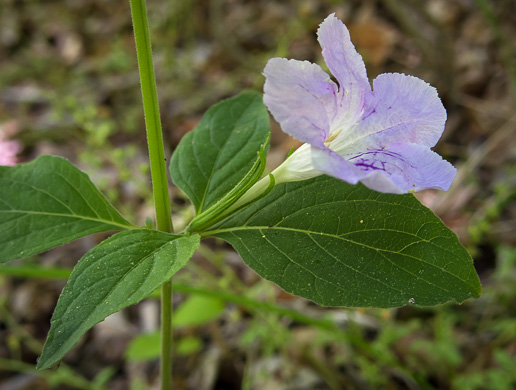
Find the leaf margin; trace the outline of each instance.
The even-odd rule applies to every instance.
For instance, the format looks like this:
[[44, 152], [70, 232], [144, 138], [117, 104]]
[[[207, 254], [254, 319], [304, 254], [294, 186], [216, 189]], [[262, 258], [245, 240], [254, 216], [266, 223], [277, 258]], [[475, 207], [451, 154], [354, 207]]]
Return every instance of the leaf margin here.
[[[259, 216], [266, 207], [271, 207], [271, 200], [281, 192], [285, 194], [295, 188], [299, 189], [305, 185], [310, 185], [318, 182], [323, 183], [327, 181], [342, 188], [347, 187], [350, 194], [367, 191], [371, 196], [387, 199], [408, 200], [405, 205], [398, 205], [411, 210], [418, 210], [425, 214], [441, 229], [446, 232], [447, 237], [440, 237], [454, 241], [455, 249], [461, 252], [462, 260], [469, 268], [468, 278], [469, 282], [463, 281], [470, 287], [469, 294], [464, 294], [460, 299], [450, 298], [444, 301], [427, 304], [422, 304], [423, 306], [439, 304], [446, 302], [453, 301], [460, 303], [468, 299], [480, 296], [481, 290], [481, 285], [473, 266], [473, 261], [470, 255], [460, 243], [456, 234], [447, 228], [437, 216], [429, 209], [425, 207], [411, 194], [402, 195], [384, 194], [373, 191], [360, 184], [353, 186], [328, 176], [323, 175], [316, 178], [290, 183], [282, 183], [263, 199], [230, 216], [212, 227], [209, 231], [201, 232], [202, 237], [212, 236], [220, 238], [231, 244], [239, 253], [247, 264], [265, 279], [272, 281], [288, 292], [310, 299], [320, 305], [325, 306], [370, 307], [398, 307], [410, 304], [418, 305], [418, 301], [411, 298], [401, 300], [395, 305], [390, 304], [386, 305], [369, 304], [365, 305], [356, 305], [344, 303], [335, 304], [322, 301], [312, 294], [312, 296], [303, 295], [302, 290], [294, 288], [285, 288], [278, 279], [270, 275], [264, 275], [263, 270], [259, 270], [252, 265], [251, 252], [245, 253], [243, 237], [238, 237], [241, 243], [239, 245], [236, 238], [229, 236], [238, 230], [244, 230], [242, 226], [231, 226], [231, 221], [254, 209], [255, 213], [248, 217], [246, 224], [253, 220], [253, 218], [260, 219]], [[268, 234], [275, 230], [274, 222], [271, 224], [264, 224], [259, 227], [254, 227], [262, 238], [266, 238]], [[319, 232], [310, 232], [315, 236], [323, 235]], [[262, 221], [267, 220], [262, 214]], [[278, 224], [284, 221], [280, 220]]]
[[[90, 234], [114, 230], [127, 230], [136, 228], [116, 210], [95, 185], [86, 173], [80, 170], [63, 157], [48, 155], [42, 155], [29, 162], [13, 166], [0, 166], [0, 192], [5, 191], [0, 198], [0, 202], [8, 207], [0, 210], [0, 215], [17, 214], [21, 215], [14, 220], [1, 221], [0, 226], [7, 225], [2, 231], [12, 235], [0, 244], [0, 263], [4, 263], [18, 258], [22, 258], [37, 254], [72, 241]], [[20, 182], [16, 176], [21, 176], [33, 174], [38, 171], [47, 173], [45, 177], [51, 178], [59, 175], [65, 183], [79, 195], [76, 199], [82, 199], [99, 218], [94, 218], [90, 216], [75, 214], [67, 203], [69, 199], [62, 200], [50, 190], [35, 186], [36, 183]], [[24, 205], [18, 204], [19, 209], [15, 209], [4, 199], [14, 195], [11, 187], [8, 183], [31, 188], [39, 194], [43, 194], [54, 201], [69, 209], [72, 213], [53, 213], [47, 210], [30, 210]], [[43, 235], [46, 230], [55, 231], [55, 227], [63, 224], [74, 223], [75, 233], [69, 234], [69, 230], [63, 229], [63, 234], [59, 237], [49, 241], [48, 235]], [[22, 227], [22, 231], [27, 233], [13, 236], [18, 230], [14, 229], [17, 219], [22, 218], [36, 218], [36, 222], [31, 220], [31, 230]], [[87, 188], [91, 196], [100, 202], [97, 207], [93, 207], [82, 193], [78, 190], [70, 180], [74, 180]], [[45, 238], [36, 240], [37, 245], [27, 237], [35, 236], [34, 225], [45, 225], [45, 227], [36, 231]], [[20, 240], [31, 241], [32, 248], [28, 249], [25, 244], [18, 250]], [[102, 219], [99, 214], [101, 207], [105, 218], [108, 214], [112, 219]], [[37, 219], [37, 215], [49, 219], [56, 219], [50, 223], [42, 219]], [[77, 227], [80, 222], [84, 222], [82, 230]], [[76, 177], [66, 177], [64, 171]], [[33, 193], [32, 198], [38, 199]]]
[[[136, 304], [148, 296], [186, 264], [197, 249], [200, 242], [200, 236], [196, 234], [190, 235], [179, 235], [148, 229], [135, 229], [117, 233], [102, 242], [84, 255], [73, 270], [63, 291], [60, 296], [51, 321], [51, 327], [41, 356], [38, 360], [37, 369], [41, 370], [49, 368], [63, 358], [75, 345], [86, 332], [98, 323], [104, 320], [107, 316], [117, 312], [128, 306]], [[55, 347], [56, 339], [60, 340], [59, 335], [63, 333], [63, 327], [70, 332], [70, 323], [69, 318], [75, 309], [80, 309], [81, 305], [72, 308], [77, 304], [74, 300], [67, 302], [73, 296], [75, 284], [79, 278], [88, 278], [87, 272], [92, 270], [92, 265], [98, 271], [102, 270], [96, 264], [104, 258], [111, 256], [117, 256], [117, 252], [109, 251], [96, 258], [105, 248], [121, 238], [125, 239], [132, 235], [156, 236], [163, 244], [144, 257], [140, 262], [132, 267], [108, 294], [105, 298], [100, 300], [101, 304], [97, 304], [93, 310], [77, 329], [72, 330], [71, 336], [62, 341]], [[192, 244], [191, 248], [185, 250], [187, 254], [183, 259], [169, 267], [163, 272], [156, 274], [159, 282], [152, 285], [138, 296], [134, 297], [137, 291], [122, 298], [123, 302], [113, 303], [107, 298], [111, 294], [121, 294], [117, 289], [119, 284], [128, 279], [127, 275], [140, 265], [150, 256], [164, 255], [163, 251], [176, 244], [180, 240], [186, 240], [187, 244]], [[148, 276], [139, 286], [140, 290], [148, 280]], [[95, 311], [100, 307], [100, 316], [95, 317]], [[107, 309], [108, 313], [102, 312], [103, 307]], [[73, 310], [71, 314], [67, 314], [69, 310]], [[122, 250], [128, 246], [121, 246]], [[108, 306], [103, 306], [104, 302]], [[90, 264], [91, 259], [94, 263]]]

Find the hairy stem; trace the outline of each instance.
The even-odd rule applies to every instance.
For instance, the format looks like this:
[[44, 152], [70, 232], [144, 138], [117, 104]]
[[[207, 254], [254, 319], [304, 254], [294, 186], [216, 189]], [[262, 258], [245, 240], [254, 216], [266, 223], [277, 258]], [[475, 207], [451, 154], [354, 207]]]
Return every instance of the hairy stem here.
[[[167, 174], [165, 163], [163, 137], [161, 125], [155, 76], [152, 55], [145, 0], [130, 0], [132, 18], [138, 62], [143, 102], [152, 180], [154, 200], [155, 204], [157, 229], [166, 232], [172, 232], [173, 228], [171, 216]], [[161, 316], [162, 345], [160, 370], [161, 380], [161, 389], [171, 390], [172, 368], [171, 362], [172, 358], [172, 333], [171, 329], [172, 309], [172, 282], [170, 281], [162, 285]]]

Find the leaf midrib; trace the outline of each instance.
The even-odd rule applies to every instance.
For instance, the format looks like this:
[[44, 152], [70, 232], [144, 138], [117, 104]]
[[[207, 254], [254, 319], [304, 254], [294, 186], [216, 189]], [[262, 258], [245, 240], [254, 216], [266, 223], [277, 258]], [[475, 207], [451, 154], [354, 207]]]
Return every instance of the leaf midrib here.
[[[204, 206], [208, 193], [209, 188], [215, 172], [217, 164], [216, 163], [220, 156], [222, 150], [223, 150], [235, 131], [241, 119], [249, 109], [254, 102], [253, 98], [243, 111], [240, 116], [236, 119], [234, 125], [233, 125], [229, 135], [225, 140], [223, 144], [219, 149], [211, 167], [210, 172], [206, 181], [206, 185], [201, 199], [200, 200], [199, 209], [199, 213], [203, 211]], [[210, 123], [210, 130], [209, 132], [211, 136], [212, 128]]]
[[[383, 252], [406, 256], [415, 260], [421, 262], [448, 274], [454, 278], [469, 286], [469, 283], [445, 269], [421, 259], [408, 254], [390, 250], [372, 247], [365, 244], [344, 238], [339, 236], [326, 233], [285, 227], [278, 227], [270, 228], [267, 226], [247, 226], [243, 226], [209, 231], [200, 233], [201, 237], [210, 236], [216, 236], [217, 234], [228, 233], [235, 234], [235, 231], [250, 230], [266, 231], [282, 230], [305, 234], [309, 236], [315, 235], [328, 237], [344, 241], [376, 251], [380, 253]], [[422, 241], [435, 247], [446, 251], [456, 258], [456, 255], [443, 248], [436, 245], [430, 241], [406, 232], [392, 230], [388, 230], [394, 232], [408, 234], [417, 237]], [[416, 243], [412, 243], [401, 249], [403, 250]], [[389, 229], [381, 229], [385, 231]]]
[[[319, 276], [315, 273], [309, 269], [294, 261], [288, 254], [284, 252], [270, 241], [269, 239], [265, 238], [268, 243], [277, 251], [280, 253], [293, 264], [302, 269], [306, 272], [310, 274], [316, 279], [320, 280], [326, 283], [331, 285], [342, 292], [347, 290], [343, 287]], [[347, 268], [354, 272], [359, 273], [368, 278], [385, 286], [386, 288], [394, 290], [399, 292], [399, 290], [383, 282], [368, 275], [361, 273], [352, 267], [345, 264]], [[247, 246], [244, 241], [233, 232], [231, 232], [234, 236], [238, 238], [242, 244], [246, 249], [249, 255], [256, 259], [252, 254], [252, 252]], [[321, 298], [322, 297], [318, 291], [314, 286], [315, 290]], [[323, 249], [326, 253], [328, 252]], [[328, 253], [332, 258], [333, 257]]]
[[[103, 223], [108, 225], [120, 227], [126, 229], [136, 229], [136, 227], [130, 224], [126, 225], [118, 223], [113, 221], [96, 218], [88, 217], [77, 214], [69, 214], [57, 213], [45, 212], [26, 210], [21, 210], [12, 209], [8, 210], [0, 210], [0, 214], [3, 213], [19, 213], [31, 215], [43, 215], [51, 217], [60, 217], [71, 218]], [[4, 223], [8, 223], [12, 221], [8, 221]]]
[[[286, 220], [291, 217], [311, 209], [320, 207], [325, 206], [331, 206], [340, 204], [344, 204], [369, 203], [377, 203], [381, 205], [387, 205], [393, 207], [400, 207], [412, 211], [417, 210], [406, 205], [393, 203], [376, 199], [341, 199], [337, 200], [329, 200], [323, 203], [316, 203], [306, 206], [301, 209], [295, 211], [290, 214], [283, 217], [283, 219], [278, 222], [278, 224]], [[282, 198], [295, 192], [302, 189], [302, 187], [290, 192], [286, 192], [282, 194], [272, 201], [263, 207], [259, 208], [246, 218], [244, 225], [248, 224], [252, 219], [256, 217], [261, 213], [265, 212], [268, 207], [272, 207], [276, 206], [277, 202], [280, 202]]]
[[[104, 302], [118, 287], [123, 280], [146, 260], [150, 257], [154, 256], [157, 252], [161, 251], [164, 247], [177, 239], [177, 237], [163, 243], [161, 246], [141, 258], [133, 265], [117, 280], [113, 286], [103, 297], [104, 298], [98, 302]], [[56, 355], [69, 340], [74, 338], [77, 333], [83, 333], [81, 327], [79, 327], [68, 337], [66, 339], [58, 350], [53, 353], [47, 360], [51, 361], [51, 365], [54, 363], [52, 357]], [[87, 324], [91, 318], [99, 309], [100, 305], [96, 305], [94, 309], [90, 311], [86, 317], [83, 322]], [[114, 252], [111, 252], [100, 258], [95, 262], [88, 265], [88, 268], [92, 266], [96, 265], [100, 261], [109, 256], [112, 256]], [[75, 298], [68, 306], [68, 308], [74, 306]], [[126, 300], [130, 301], [131, 297], [133, 297], [136, 292], [132, 292], [134, 293]], [[80, 271], [84, 272], [87, 268]], [[150, 276], [150, 272], [147, 276], [147, 278]], [[66, 310], [64, 314], [68, 313]], [[128, 307], [131, 303], [127, 305]], [[47, 363], [45, 367], [49, 364]]]

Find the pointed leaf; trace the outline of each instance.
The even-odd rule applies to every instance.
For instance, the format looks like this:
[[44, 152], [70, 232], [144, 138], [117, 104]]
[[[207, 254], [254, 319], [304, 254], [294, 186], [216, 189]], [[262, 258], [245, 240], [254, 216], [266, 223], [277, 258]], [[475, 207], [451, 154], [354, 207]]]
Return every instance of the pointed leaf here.
[[246, 92], [226, 100], [210, 108], [206, 113], [199, 124], [194, 130], [183, 137], [172, 157], [170, 167], [170, 173], [173, 181], [178, 186], [190, 197], [198, 214], [214, 204], [240, 182], [249, 171], [256, 160], [261, 145], [265, 144], [270, 132], [268, 115], [260, 94], [253, 92]]
[[460, 302], [480, 295], [480, 284], [471, 258], [453, 233], [428, 209], [423, 206], [411, 195], [394, 195], [375, 192], [362, 185], [353, 186], [333, 178], [322, 176], [314, 179], [277, 185], [268, 195], [218, 224], [213, 231], [204, 233], [222, 238], [232, 244], [247, 264], [263, 277], [276, 283], [288, 292], [308, 298], [321, 305], [365, 307], [396, 307], [408, 304], [434, 305], [450, 301]]
[[127, 306], [135, 304], [145, 298], [182, 268], [191, 257], [199, 245], [199, 235], [181, 236], [145, 229], [136, 229], [116, 234], [95, 247], [82, 258], [74, 269], [67, 284], [60, 297], [52, 318], [51, 327], [42, 355], [38, 363], [38, 369], [48, 368], [62, 358], [78, 341], [86, 331], [105, 318]]
[[83, 236], [102, 231], [131, 229], [133, 226], [122, 217], [100, 192], [86, 175], [63, 158], [52, 156], [42, 156], [31, 162], [12, 167], [0, 166], [0, 263], [14, 259], [29, 256], [68, 242]]

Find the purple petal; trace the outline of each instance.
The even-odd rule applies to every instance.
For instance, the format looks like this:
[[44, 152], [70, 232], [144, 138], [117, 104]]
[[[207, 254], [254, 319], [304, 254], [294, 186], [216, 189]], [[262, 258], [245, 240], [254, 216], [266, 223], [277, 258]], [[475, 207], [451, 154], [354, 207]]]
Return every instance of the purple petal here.
[[359, 180], [368, 187], [379, 192], [392, 193], [406, 193], [410, 191], [419, 191], [432, 188], [444, 191], [448, 190], [456, 174], [456, 169], [448, 162], [444, 160], [437, 154], [425, 146], [411, 143], [400, 143], [391, 145], [388, 149], [373, 150], [346, 156], [341, 156], [334, 152], [329, 152], [312, 148], [312, 155], [314, 167], [330, 175], [354, 184]]
[[357, 184], [361, 177], [362, 173], [360, 168], [349, 162], [342, 156], [326, 147], [320, 148], [312, 147], [311, 150], [312, 163], [315, 169], [329, 175], [340, 179], [352, 184]]
[[[328, 67], [339, 83], [340, 87], [340, 109], [339, 114], [343, 114], [350, 115], [362, 113], [365, 98], [372, 91], [368, 80], [365, 66], [362, 58], [356, 50], [350, 39], [349, 32], [344, 24], [332, 13], [322, 22], [317, 32], [319, 42], [322, 48], [322, 54]], [[342, 119], [338, 114], [331, 128], [338, 127]]]
[[418, 78], [401, 74], [382, 74], [373, 81], [373, 94], [371, 99], [368, 103], [363, 118], [355, 129], [356, 137], [372, 137], [379, 148], [387, 147], [393, 143], [414, 143], [431, 147], [435, 145], [443, 133], [446, 119], [446, 112], [436, 90], [424, 81]]
[[266, 79], [264, 89], [264, 101], [270, 111], [285, 132], [301, 141], [316, 145], [323, 145], [324, 140], [329, 136], [330, 118], [335, 117], [337, 86], [330, 79], [329, 75], [322, 70], [318, 65], [305, 61], [289, 60], [281, 58], [272, 58], [267, 64], [264, 71]]

